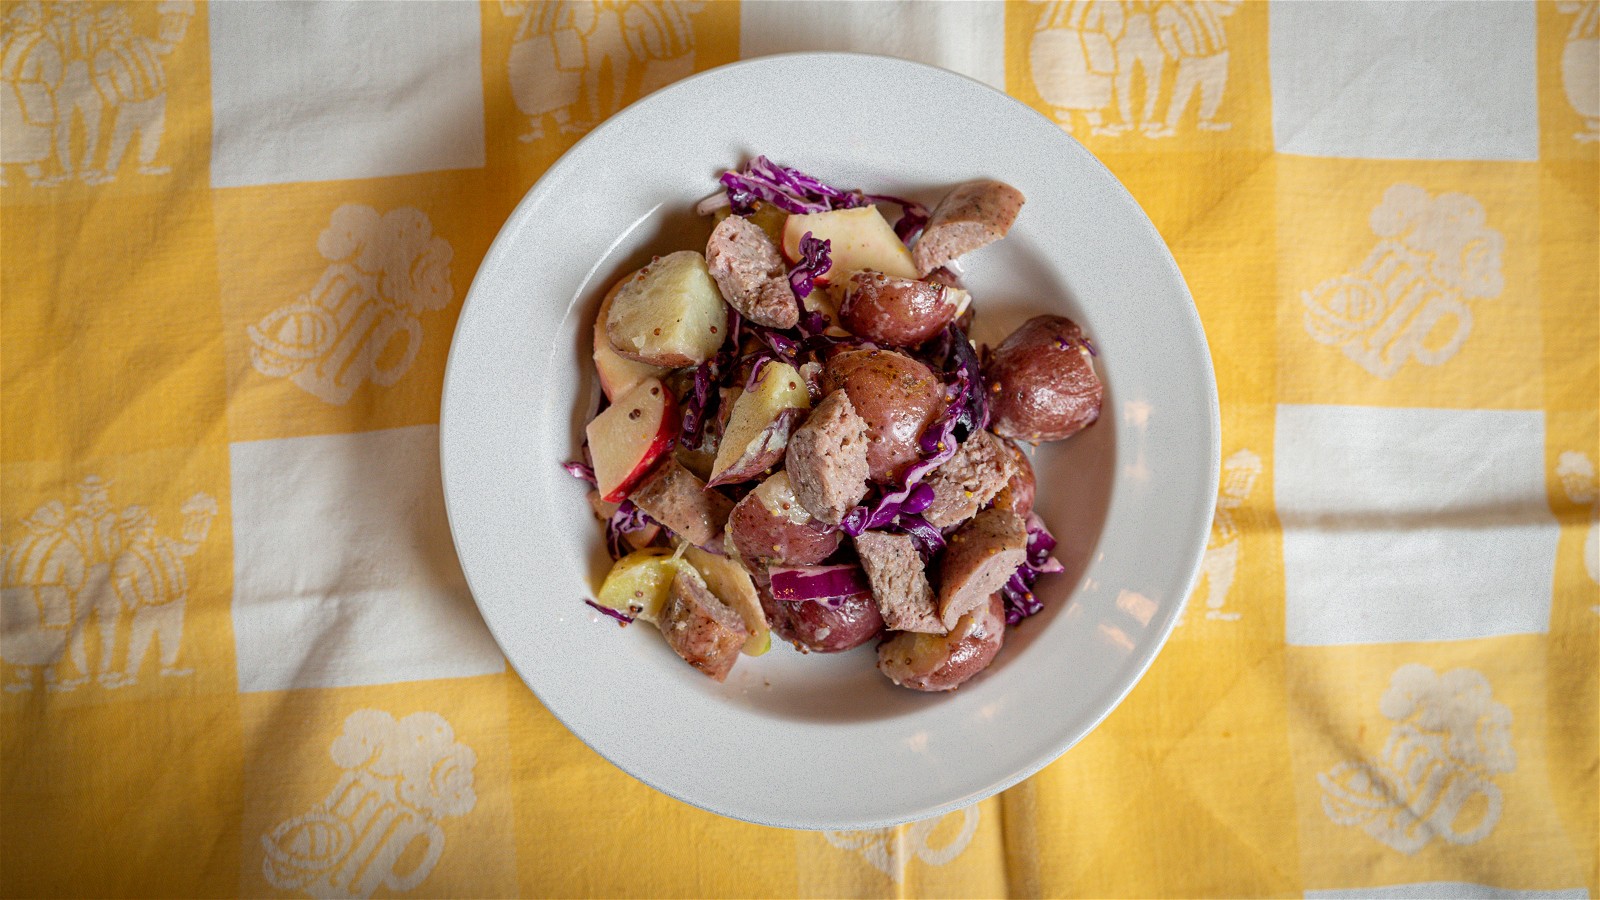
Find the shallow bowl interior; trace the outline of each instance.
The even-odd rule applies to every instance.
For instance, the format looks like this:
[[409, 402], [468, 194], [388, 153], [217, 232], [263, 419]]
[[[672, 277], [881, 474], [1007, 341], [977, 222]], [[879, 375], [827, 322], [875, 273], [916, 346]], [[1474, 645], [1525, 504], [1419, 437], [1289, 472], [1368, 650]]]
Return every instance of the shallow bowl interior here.
[[[441, 455], [447, 507], [458, 552], [477, 604], [512, 665], [551, 711], [596, 751], [643, 782], [700, 807], [753, 822], [801, 828], [870, 828], [933, 815], [977, 801], [1030, 775], [1069, 748], [1115, 707], [1156, 655], [1194, 581], [1215, 499], [1220, 444], [1215, 385], [1205, 339], [1185, 285], [1165, 245], [1133, 199], [1089, 153], [1045, 118], [986, 86], [936, 68], [869, 55], [805, 54], [756, 59], [701, 74], [648, 97], [607, 122], [565, 155], [518, 205], [489, 252], [469, 293], [451, 348], [441, 420]], [[1029, 316], [1051, 311], [1075, 318], [1093, 339], [1107, 390], [1102, 420], [1083, 434], [1037, 451], [1038, 510], [1057, 535], [1067, 573], [1040, 580], [1047, 610], [1011, 632], [996, 664], [953, 694], [927, 696], [895, 687], [876, 673], [870, 647], [839, 655], [801, 655], [786, 647], [740, 662], [724, 685], [686, 667], [645, 624], [621, 630], [583, 604], [609, 564], [581, 485], [558, 465], [576, 455], [600, 392], [589, 361], [590, 329], [600, 296], [613, 280], [661, 253], [702, 247], [710, 227], [691, 212], [722, 171], [760, 153], [839, 185], [933, 201], [952, 183], [977, 177], [999, 178], [1021, 188], [1028, 202], [1009, 237], [962, 260], [979, 315], [974, 337], [994, 343]]]

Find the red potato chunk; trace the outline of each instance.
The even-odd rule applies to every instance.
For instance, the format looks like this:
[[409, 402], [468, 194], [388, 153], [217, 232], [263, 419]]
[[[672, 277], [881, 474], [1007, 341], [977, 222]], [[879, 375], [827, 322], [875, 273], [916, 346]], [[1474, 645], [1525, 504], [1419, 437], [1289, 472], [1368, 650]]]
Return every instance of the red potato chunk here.
[[787, 472], [781, 471], [771, 476], [734, 506], [727, 525], [728, 549], [750, 563], [753, 571], [761, 563], [770, 562], [787, 565], [813, 565], [821, 562], [837, 550], [843, 534], [820, 523], [800, 504], [793, 491]]
[[856, 335], [881, 345], [902, 348], [916, 347], [938, 334], [958, 313], [961, 292], [943, 285], [896, 277], [873, 271], [853, 273], [847, 285], [841, 311], [845, 326]]
[[825, 391], [845, 390], [856, 412], [867, 424], [869, 479], [879, 483], [893, 482], [919, 457], [917, 443], [923, 432], [944, 408], [944, 387], [942, 381], [924, 364], [906, 355], [888, 350], [853, 350], [840, 353], [828, 360], [824, 374]]
[[1104, 390], [1078, 324], [1062, 316], [1042, 315], [1028, 320], [1001, 343], [990, 356], [984, 374], [989, 391], [993, 431], [1000, 436], [1033, 443], [1066, 439], [1096, 421], [1100, 413]]
[[1002, 597], [996, 593], [980, 608], [962, 617], [948, 634], [919, 634], [906, 632], [894, 635], [879, 646], [879, 670], [897, 685], [918, 691], [935, 692], [954, 690], [990, 665], [1003, 647], [1006, 627]]

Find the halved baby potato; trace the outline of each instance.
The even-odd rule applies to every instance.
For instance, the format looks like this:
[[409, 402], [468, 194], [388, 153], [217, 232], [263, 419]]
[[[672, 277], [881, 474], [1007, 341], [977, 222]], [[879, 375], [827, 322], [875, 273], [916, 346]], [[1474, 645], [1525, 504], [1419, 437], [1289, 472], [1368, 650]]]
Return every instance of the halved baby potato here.
[[697, 251], [679, 251], [657, 259], [625, 278], [615, 292], [604, 325], [612, 348], [623, 357], [656, 366], [674, 368], [697, 365], [711, 358], [725, 341], [729, 311], [703, 257]]

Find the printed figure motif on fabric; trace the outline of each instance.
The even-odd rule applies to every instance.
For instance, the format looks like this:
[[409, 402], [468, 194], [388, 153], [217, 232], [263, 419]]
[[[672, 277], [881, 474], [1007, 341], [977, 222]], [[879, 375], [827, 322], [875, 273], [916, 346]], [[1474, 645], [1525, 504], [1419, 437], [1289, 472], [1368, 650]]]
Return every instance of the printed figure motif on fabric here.
[[303, 813], [280, 822], [262, 837], [264, 878], [278, 889], [304, 892], [316, 898], [367, 898], [381, 888], [395, 892], [413, 891], [429, 877], [446, 848], [442, 821], [469, 814], [477, 804], [474, 786], [475, 752], [456, 740], [451, 725], [435, 712], [418, 712], [398, 720], [386, 712], [364, 708], [349, 715], [329, 754], [343, 772], [326, 798]]
[[[1203, 557], [1201, 577], [1191, 601], [1202, 597], [1202, 584], [1206, 620], [1238, 621], [1241, 613], [1225, 609], [1225, 605], [1236, 576], [1240, 559], [1241, 533], [1238, 517], [1264, 467], [1259, 456], [1249, 449], [1241, 449], [1224, 460], [1222, 478], [1210, 538]], [[1183, 625], [1188, 615], [1187, 608], [1176, 624]]]
[[[192, 669], [178, 667], [189, 581], [186, 559], [194, 555], [207, 537], [219, 506], [208, 494], [196, 493], [182, 506], [183, 521], [178, 538], [158, 533], [155, 516], [145, 506], [128, 506], [119, 513], [112, 507], [108, 480], [89, 475], [78, 485], [78, 500], [71, 508], [58, 499], [43, 504], [22, 521], [22, 537], [0, 550], [4, 563], [0, 594], [0, 654], [9, 669], [6, 691], [27, 691], [36, 687], [35, 670], [42, 670], [42, 683], [52, 691], [72, 690], [95, 676], [102, 687], [115, 688], [137, 683], [139, 671], [153, 645], [157, 650], [162, 677], [190, 676]], [[89, 625], [92, 618], [98, 638], [98, 655], [91, 669]]]
[[1149, 139], [1176, 136], [1190, 108], [1198, 104], [1196, 130], [1224, 131], [1232, 125], [1217, 118], [1228, 80], [1229, 48], [1225, 19], [1239, 8], [1239, 0], [1030, 0], [1045, 7], [1035, 27], [1029, 50], [1030, 70], [1035, 87], [1059, 124], [1071, 131], [1099, 136], [1120, 136], [1136, 130]]
[[1567, 100], [1573, 109], [1583, 120], [1583, 128], [1573, 135], [1574, 140], [1583, 143], [1600, 141], [1600, 0], [1558, 0], [1556, 7], [1558, 12], [1574, 16], [1562, 53], [1561, 68], [1563, 86]]
[[388, 387], [398, 382], [414, 361], [424, 338], [421, 313], [443, 309], [454, 296], [449, 274], [453, 251], [449, 243], [434, 233], [428, 216], [413, 207], [401, 207], [381, 215], [369, 205], [345, 204], [334, 211], [316, 246], [329, 265], [309, 294], [274, 310], [247, 329], [254, 368], [268, 377], [286, 377], [301, 388], [330, 404], [345, 405], [365, 382]]
[[1392, 378], [1410, 359], [1429, 366], [1443, 365], [1456, 355], [1472, 330], [1473, 318], [1467, 302], [1499, 298], [1505, 285], [1501, 266], [1505, 240], [1499, 232], [1487, 226], [1484, 208], [1475, 198], [1454, 192], [1433, 196], [1417, 185], [1395, 184], [1388, 189], [1370, 215], [1370, 228], [1380, 240], [1355, 271], [1331, 278], [1302, 294], [1305, 329], [1316, 342], [1340, 347], [1348, 357], [1379, 378]]
[[626, 97], [639, 98], [695, 72], [695, 38], [689, 17], [706, 5], [698, 0], [501, 0], [502, 15], [518, 20], [507, 64], [511, 90], [516, 107], [529, 118], [529, 130], [519, 138], [528, 143], [546, 138], [548, 124], [560, 134], [581, 134], [624, 106]]
[[[1585, 566], [1590, 579], [1600, 585], [1600, 480], [1597, 480], [1595, 465], [1586, 454], [1574, 451], [1565, 451], [1560, 456], [1557, 467], [1557, 473], [1567, 497], [1574, 503], [1589, 506], [1589, 523], [1584, 535], [1583, 552]], [[1593, 612], [1600, 615], [1600, 604], [1592, 607]]]
[[194, 0], [162, 0], [154, 5], [156, 33], [141, 33], [127, 5], [28, 1], [6, 6], [0, 39], [0, 185], [12, 166], [20, 169], [32, 187], [51, 188], [76, 180], [92, 186], [116, 180], [130, 146], [136, 143], [135, 172], [145, 175], [165, 175], [170, 169], [156, 162], [166, 124], [167, 58], [184, 39], [195, 10]]
[[[912, 856], [931, 866], [940, 866], [950, 863], [966, 850], [975, 835], [980, 816], [978, 807], [974, 805], [942, 816], [915, 822], [900, 827], [854, 831], [825, 831], [822, 836], [834, 847], [858, 852], [865, 860], [897, 884], [903, 884], [908, 864]], [[948, 822], [954, 826], [958, 816], [960, 824], [954, 836], [937, 848], [932, 845], [933, 834]]]
[[1511, 741], [1512, 714], [1507, 707], [1493, 700], [1489, 683], [1478, 670], [1459, 668], [1439, 675], [1424, 665], [1406, 664], [1395, 671], [1378, 707], [1384, 716], [1396, 722], [1377, 760], [1344, 762], [1317, 776], [1323, 791], [1322, 803], [1325, 814], [1338, 825], [1359, 827], [1380, 842], [1404, 854], [1415, 854], [1436, 837], [1450, 844], [1465, 845], [1481, 841], [1493, 831], [1501, 816], [1504, 800], [1494, 776], [1515, 770], [1517, 760]]

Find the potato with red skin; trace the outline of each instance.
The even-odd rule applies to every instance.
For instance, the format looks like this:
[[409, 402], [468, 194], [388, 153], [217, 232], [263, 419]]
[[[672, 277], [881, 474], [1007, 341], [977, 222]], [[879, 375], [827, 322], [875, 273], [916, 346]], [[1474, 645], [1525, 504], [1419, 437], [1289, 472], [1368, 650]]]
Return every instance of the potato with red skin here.
[[938, 334], [957, 314], [959, 292], [942, 285], [892, 276], [869, 270], [853, 273], [846, 287], [841, 312], [845, 327], [858, 336], [881, 345], [903, 348], [916, 347]]
[[991, 429], [1000, 436], [1033, 443], [1066, 439], [1099, 419], [1104, 386], [1094, 369], [1080, 327], [1065, 316], [1043, 315], [1031, 318], [1010, 335], [991, 354], [983, 374], [990, 393]]
[[849, 650], [871, 641], [883, 633], [885, 625], [875, 602], [869, 593], [848, 598], [835, 608], [814, 600], [795, 602], [776, 600], [770, 596], [770, 582], [764, 576], [756, 581], [763, 608], [773, 632], [798, 648], [808, 652], [829, 653]]
[[735, 505], [727, 523], [727, 549], [745, 560], [752, 572], [766, 562], [788, 565], [812, 565], [822, 562], [837, 549], [842, 539], [842, 532], [829, 528], [812, 517], [796, 498], [786, 472], [779, 471], [768, 478]]
[[924, 364], [906, 355], [890, 350], [852, 350], [836, 354], [828, 360], [823, 379], [824, 392], [845, 389], [858, 415], [867, 422], [869, 479], [878, 483], [894, 482], [919, 457], [918, 440], [929, 424], [944, 410], [944, 387], [942, 381]]
[[1007, 484], [995, 498], [994, 503], [996, 507], [1010, 511], [1024, 519], [1032, 512], [1036, 493], [1036, 477], [1032, 466], [1026, 455], [1012, 441], [1002, 441], [1014, 460], [1015, 466], [1014, 472]]
[[900, 686], [920, 691], [933, 692], [954, 690], [991, 664], [1003, 646], [1006, 626], [1003, 602], [1000, 593], [990, 596], [987, 604], [962, 617], [948, 635], [898, 632], [878, 647], [880, 671]]

